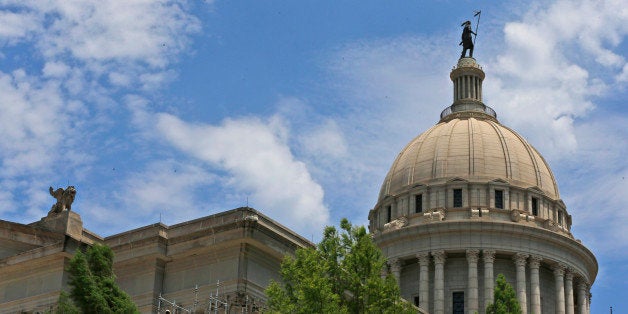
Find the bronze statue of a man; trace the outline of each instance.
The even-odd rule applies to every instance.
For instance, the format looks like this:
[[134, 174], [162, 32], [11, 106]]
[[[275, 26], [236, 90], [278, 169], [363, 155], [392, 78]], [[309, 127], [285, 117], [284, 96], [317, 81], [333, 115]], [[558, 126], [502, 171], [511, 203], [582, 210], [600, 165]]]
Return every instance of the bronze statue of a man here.
[[464, 26], [464, 28], [461, 37], [461, 41], [459, 45], [462, 45], [463, 47], [462, 53], [460, 58], [464, 58], [466, 54], [466, 51], [469, 50], [469, 57], [473, 58], [474, 42], [473, 44], [472, 34], [475, 35], [476, 33], [472, 31], [471, 24], [471, 22], [467, 20], [460, 26]]

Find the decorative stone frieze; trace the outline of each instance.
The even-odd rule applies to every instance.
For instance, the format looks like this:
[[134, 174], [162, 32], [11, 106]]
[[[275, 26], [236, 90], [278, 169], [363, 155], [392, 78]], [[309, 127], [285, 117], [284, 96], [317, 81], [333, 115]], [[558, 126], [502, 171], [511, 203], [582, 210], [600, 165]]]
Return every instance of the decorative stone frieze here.
[[402, 216], [384, 225], [384, 231], [388, 231], [397, 230], [402, 228], [408, 225], [408, 220], [406, 216]]
[[428, 212], [424, 213], [424, 219], [426, 222], [435, 221], [441, 221], [445, 219], [445, 209], [443, 208], [436, 208]]

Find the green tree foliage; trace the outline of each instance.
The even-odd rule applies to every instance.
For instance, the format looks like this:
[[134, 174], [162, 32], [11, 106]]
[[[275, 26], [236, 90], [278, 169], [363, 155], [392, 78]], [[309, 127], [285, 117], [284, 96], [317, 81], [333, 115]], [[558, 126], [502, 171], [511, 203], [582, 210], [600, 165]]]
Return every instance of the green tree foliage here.
[[347, 219], [342, 219], [340, 234], [335, 227], [326, 227], [322, 241], [314, 248], [297, 249], [295, 257], [286, 257], [282, 264], [280, 273], [284, 283], [272, 282], [266, 291], [270, 313], [415, 313], [412, 306], [401, 299], [397, 284], [392, 276], [381, 277], [382, 270], [385, 265], [385, 260], [380, 250], [375, 246], [365, 228], [352, 226]]
[[95, 244], [84, 254], [78, 250], [74, 256], [70, 261], [68, 270], [70, 274], [70, 296], [76, 306], [84, 313], [139, 313], [135, 305], [127, 294], [117, 286], [112, 268], [114, 255], [111, 249], [103, 245]]
[[67, 292], [63, 291], [62, 291], [59, 297], [58, 302], [57, 308], [56, 308], [53, 313], [52, 311], [45, 313], [66, 314], [79, 314], [81, 313], [78, 308], [72, 301], [69, 296]]
[[503, 274], [499, 274], [496, 281], [496, 286], [494, 290], [494, 297], [493, 304], [489, 304], [486, 310], [486, 314], [520, 314], [521, 312], [520, 304], [519, 303], [514, 290], [511, 285], [507, 283], [505, 278]]

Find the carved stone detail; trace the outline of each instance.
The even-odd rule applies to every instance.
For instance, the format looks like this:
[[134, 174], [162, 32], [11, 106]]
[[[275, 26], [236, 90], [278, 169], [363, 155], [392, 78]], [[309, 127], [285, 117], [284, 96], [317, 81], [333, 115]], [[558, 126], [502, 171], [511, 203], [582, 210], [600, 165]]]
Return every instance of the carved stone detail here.
[[484, 262], [487, 263], [493, 263], [495, 259], [495, 254], [497, 253], [493, 250], [484, 250], [482, 251]]
[[425, 221], [429, 222], [430, 221], [441, 221], [445, 219], [445, 209], [443, 208], [437, 208], [425, 213], [424, 214], [423, 216]]
[[384, 226], [384, 230], [387, 231], [397, 230], [402, 228], [408, 225], [408, 220], [406, 216], [402, 216], [390, 222], [385, 224]]
[[422, 253], [417, 253], [416, 256], [420, 265], [428, 265], [429, 263], [430, 256], [429, 252], [420, 252]]
[[541, 257], [537, 255], [531, 255], [529, 260], [530, 268], [533, 268], [538, 269], [540, 266], [540, 262], [543, 260], [542, 257]]
[[57, 201], [51, 208], [48, 215], [56, 214], [60, 213], [65, 210], [69, 211], [71, 210], [71, 206], [73, 202], [77, 192], [74, 186], [69, 186], [65, 189], [61, 188], [54, 190], [50, 186], [49, 191], [50, 195], [54, 197]]
[[431, 253], [434, 258], [435, 265], [436, 264], [444, 264], [446, 259], [446, 255], [445, 251], [441, 250], [439, 251], [435, 251]]
[[470, 250], [466, 250], [466, 257], [468, 262], [472, 263], [476, 263], [478, 262], [479, 250], [475, 249], [468, 249]]
[[524, 253], [518, 253], [513, 256], [513, 260], [514, 260], [517, 267], [525, 267], [527, 258], [529, 257], [529, 255]]

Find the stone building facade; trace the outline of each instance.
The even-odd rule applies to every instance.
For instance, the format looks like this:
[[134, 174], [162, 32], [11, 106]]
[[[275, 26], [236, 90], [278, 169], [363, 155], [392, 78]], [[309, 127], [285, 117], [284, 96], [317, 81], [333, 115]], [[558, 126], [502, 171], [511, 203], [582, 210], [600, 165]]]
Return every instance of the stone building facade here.
[[485, 74], [474, 58], [461, 58], [450, 74], [453, 85], [453, 104], [444, 110], [437, 124], [415, 138], [399, 153], [383, 183], [378, 201], [369, 214], [369, 228], [376, 242], [389, 260], [390, 270], [398, 280], [403, 296], [430, 313], [482, 313], [492, 300], [496, 275], [502, 273], [514, 288], [524, 313], [589, 313], [590, 290], [599, 269], [595, 257], [571, 232], [572, 219], [560, 197], [556, 181], [545, 159], [520, 135], [498, 122], [496, 113], [482, 102], [482, 84]]
[[219, 309], [222, 314], [228, 305], [230, 312], [258, 312], [263, 308], [265, 299], [264, 290], [271, 280], [279, 280], [280, 262], [286, 254], [293, 254], [297, 248], [312, 246], [311, 242], [253, 209], [246, 207], [232, 210], [170, 226], [158, 223], [103, 238], [84, 228], [79, 215], [73, 211], [66, 211], [46, 217], [38, 222], [26, 225], [0, 220], [0, 313], [42, 313], [54, 307], [62, 290], [68, 291], [68, 263], [76, 251], [94, 243], [103, 243], [111, 247], [115, 254], [114, 269], [120, 287], [130, 295], [142, 313], [156, 313], [158, 308], [163, 312], [170, 309], [173, 314], [177, 306], [202, 314], [210, 308], [209, 296], [217, 296], [222, 305]]

